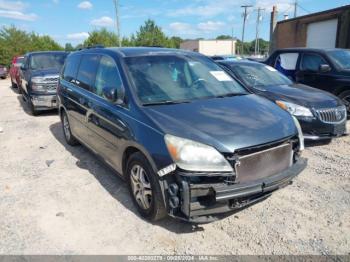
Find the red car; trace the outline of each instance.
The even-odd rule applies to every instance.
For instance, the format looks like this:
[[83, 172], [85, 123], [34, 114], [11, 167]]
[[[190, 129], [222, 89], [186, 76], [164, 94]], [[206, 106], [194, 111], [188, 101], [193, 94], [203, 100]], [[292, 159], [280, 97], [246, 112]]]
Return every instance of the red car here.
[[12, 61], [9, 73], [10, 74], [11, 82], [13, 88], [17, 88], [19, 84], [20, 80], [20, 74], [19, 76], [20, 67], [23, 62], [24, 58], [23, 56], [16, 56], [18, 57], [14, 57]]

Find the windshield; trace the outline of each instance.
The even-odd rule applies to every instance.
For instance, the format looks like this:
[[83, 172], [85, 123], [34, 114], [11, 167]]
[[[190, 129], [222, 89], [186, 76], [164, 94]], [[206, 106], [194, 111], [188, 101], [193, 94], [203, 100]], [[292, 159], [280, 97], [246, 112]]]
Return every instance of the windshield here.
[[330, 57], [333, 61], [335, 63], [341, 68], [344, 69], [350, 69], [350, 51], [348, 50], [335, 50], [333, 51], [328, 51], [328, 53]]
[[19, 64], [23, 64], [24, 58], [25, 57], [18, 57], [16, 60], [16, 64], [21, 65]]
[[137, 95], [143, 104], [149, 104], [165, 102], [175, 102], [188, 101], [205, 98], [211, 98], [223, 96], [234, 95], [247, 94], [247, 92], [238, 82], [233, 79], [218, 66], [208, 58], [203, 58], [199, 56], [169, 55], [147, 56], [126, 58], [126, 64], [132, 81], [136, 89]]
[[286, 77], [275, 69], [269, 66], [263, 64], [253, 63], [250, 64], [246, 64], [232, 65], [229, 66], [234, 73], [240, 78], [241, 78], [244, 83], [251, 87], [258, 86], [283, 85], [289, 85], [293, 83]]
[[31, 56], [29, 68], [33, 70], [42, 69], [55, 68], [59, 70], [63, 65], [67, 55], [66, 53], [50, 53], [52, 54], [49, 53], [45, 54], [35, 54]]

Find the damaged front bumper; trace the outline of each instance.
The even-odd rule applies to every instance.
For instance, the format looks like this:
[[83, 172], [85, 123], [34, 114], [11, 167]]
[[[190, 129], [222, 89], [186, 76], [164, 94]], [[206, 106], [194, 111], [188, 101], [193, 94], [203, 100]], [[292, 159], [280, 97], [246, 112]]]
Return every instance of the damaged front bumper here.
[[235, 183], [224, 176], [221, 177], [216, 174], [212, 176], [193, 176], [181, 171], [177, 170], [164, 177], [163, 184], [164, 195], [168, 210], [169, 215], [187, 221], [197, 223], [206, 223], [218, 219], [218, 215], [224, 213], [241, 209], [263, 200], [270, 196], [272, 192], [276, 190], [292, 183], [292, 179], [304, 170], [307, 164], [307, 160], [303, 158], [299, 158], [290, 168], [276, 175], [245, 183]]

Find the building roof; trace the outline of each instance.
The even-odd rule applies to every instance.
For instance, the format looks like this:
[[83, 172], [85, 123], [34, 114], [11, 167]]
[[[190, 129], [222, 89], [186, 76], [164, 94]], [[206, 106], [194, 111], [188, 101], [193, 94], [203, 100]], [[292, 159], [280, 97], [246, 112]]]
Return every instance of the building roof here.
[[309, 17], [316, 16], [324, 14], [331, 12], [332, 12], [350, 9], [350, 5], [346, 5], [332, 9], [329, 9], [324, 11], [308, 14], [309, 15], [300, 16], [293, 18], [288, 19], [280, 21], [278, 21], [278, 24], [283, 23], [290, 22], [296, 20], [305, 18]]

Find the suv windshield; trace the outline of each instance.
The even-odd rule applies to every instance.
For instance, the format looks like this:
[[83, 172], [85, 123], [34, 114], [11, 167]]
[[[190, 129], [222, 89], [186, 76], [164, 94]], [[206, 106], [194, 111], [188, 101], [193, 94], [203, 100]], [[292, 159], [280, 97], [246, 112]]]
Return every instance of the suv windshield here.
[[266, 65], [253, 63], [251, 64], [228, 65], [231, 69], [237, 76], [241, 78], [243, 82], [249, 86], [260, 86], [281, 85], [289, 85], [293, 82], [280, 73], [275, 69]]
[[143, 104], [172, 103], [189, 101], [199, 99], [239, 95], [248, 93], [238, 82], [233, 79], [217, 65], [209, 59], [198, 56], [182, 55], [156, 55], [152, 56], [148, 56], [132, 57], [126, 58], [126, 64], [132, 81], [136, 89], [137, 95]]
[[328, 51], [328, 54], [333, 61], [334, 62], [341, 68], [344, 69], [350, 69], [350, 51], [348, 50], [335, 50], [331, 51]]
[[43, 54], [35, 54], [31, 56], [29, 68], [33, 70], [53, 68], [60, 69], [63, 65], [67, 55], [66, 53], [47, 53]]

